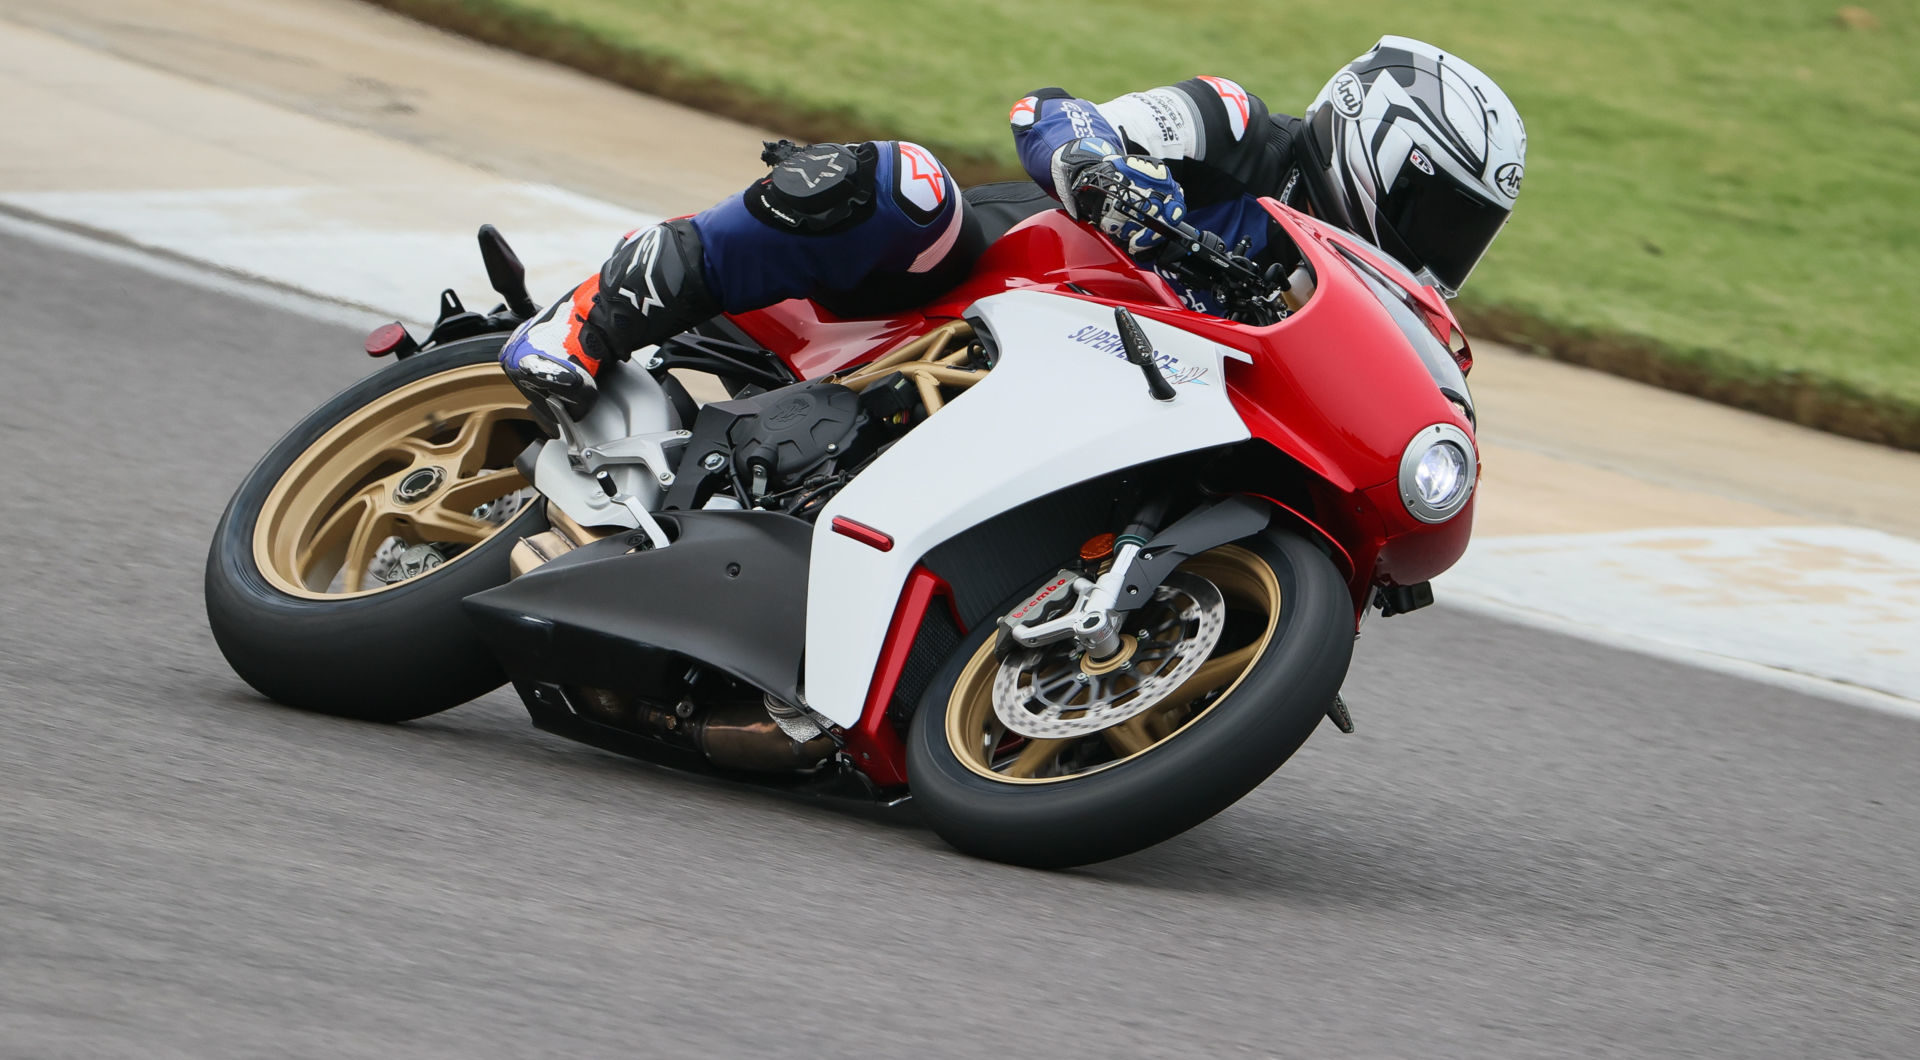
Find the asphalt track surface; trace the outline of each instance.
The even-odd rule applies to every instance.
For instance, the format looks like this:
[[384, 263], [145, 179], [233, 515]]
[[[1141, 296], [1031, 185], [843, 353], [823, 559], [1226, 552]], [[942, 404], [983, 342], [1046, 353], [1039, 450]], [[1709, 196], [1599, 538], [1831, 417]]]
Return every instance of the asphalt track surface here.
[[1072, 1055], [1913, 1057], [1920, 1049], [1918, 725], [1765, 686], [1446, 610], [1369, 623], [1347, 690], [1360, 733], [1346, 738], [1327, 725], [1275, 779], [1211, 823], [1154, 850], [1086, 870], [1049, 875], [954, 855], [907, 813], [860, 811], [685, 778], [534, 732], [505, 693], [405, 727], [342, 722], [267, 705], [229, 673], [205, 630], [200, 585], [206, 543], [227, 495], [255, 457], [303, 412], [368, 368], [352, 332], [127, 269], [0, 236], [0, 526], [5, 526], [0, 650], [0, 1054], [11, 1057], [949, 1056]]

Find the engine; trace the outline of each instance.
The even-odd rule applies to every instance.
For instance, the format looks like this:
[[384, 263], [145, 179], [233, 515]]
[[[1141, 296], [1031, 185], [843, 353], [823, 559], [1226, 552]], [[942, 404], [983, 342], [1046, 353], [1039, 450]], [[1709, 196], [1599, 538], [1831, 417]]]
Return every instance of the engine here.
[[[992, 356], [967, 323], [950, 322], [842, 375], [765, 390], [744, 386], [730, 399], [700, 406], [660, 509], [763, 509], [813, 521], [834, 495], [888, 447], [991, 371]], [[622, 749], [644, 746], [694, 754], [722, 769], [762, 773], [817, 774], [832, 761], [839, 746], [805, 711], [722, 671], [675, 653], [644, 650], [607, 678], [620, 688], [554, 684], [552, 704], [565, 703], [553, 724], [593, 723], [594, 740], [619, 738]], [[518, 542], [510, 562], [516, 577], [574, 549], [614, 534], [580, 525], [553, 506], [550, 529]]]
[[842, 376], [794, 384], [768, 391], [746, 388], [732, 399], [700, 407], [674, 485], [664, 499], [665, 508], [764, 508], [812, 519], [857, 472], [918, 423], [939, 410], [953, 394], [986, 377], [989, 357], [967, 324], [954, 321]]
[[[870, 418], [862, 408], [859, 392], [828, 382], [803, 382], [779, 389], [702, 406], [682, 461], [683, 475], [691, 471], [704, 488], [688, 507], [708, 505], [715, 496], [730, 498], [744, 507], [786, 507], [776, 503], [810, 481], [823, 486], [835, 480], [837, 470], [856, 456]], [[669, 494], [667, 507], [679, 507], [679, 498]]]

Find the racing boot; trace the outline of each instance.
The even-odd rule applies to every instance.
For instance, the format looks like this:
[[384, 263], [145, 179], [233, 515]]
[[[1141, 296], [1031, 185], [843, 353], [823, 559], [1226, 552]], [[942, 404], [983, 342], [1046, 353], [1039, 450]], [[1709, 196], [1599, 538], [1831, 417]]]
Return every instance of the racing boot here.
[[506, 374], [538, 410], [558, 411], [576, 422], [588, 414], [598, 399], [596, 376], [607, 359], [627, 359], [635, 349], [658, 344], [721, 311], [704, 278], [701, 239], [690, 219], [682, 218], [627, 234], [599, 273], [522, 325], [511, 335], [499, 359]]

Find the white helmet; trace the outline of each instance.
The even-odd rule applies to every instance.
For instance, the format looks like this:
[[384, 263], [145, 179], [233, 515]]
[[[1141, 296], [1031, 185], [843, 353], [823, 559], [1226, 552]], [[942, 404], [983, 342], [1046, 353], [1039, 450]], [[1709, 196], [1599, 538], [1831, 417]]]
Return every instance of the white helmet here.
[[1340, 69], [1327, 84], [1306, 113], [1309, 138], [1327, 171], [1329, 189], [1345, 208], [1347, 226], [1405, 263], [1419, 278], [1452, 297], [1459, 289], [1505, 223], [1516, 200], [1523, 174], [1526, 128], [1505, 93], [1479, 69], [1428, 44], [1405, 37], [1385, 36], [1371, 50]]

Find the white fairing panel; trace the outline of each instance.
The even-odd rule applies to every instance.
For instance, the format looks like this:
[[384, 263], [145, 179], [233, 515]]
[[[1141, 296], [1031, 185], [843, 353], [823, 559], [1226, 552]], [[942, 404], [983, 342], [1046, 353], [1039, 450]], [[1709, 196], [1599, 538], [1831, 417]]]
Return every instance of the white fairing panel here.
[[[1095, 476], [1174, 454], [1246, 440], [1250, 433], [1228, 400], [1222, 358], [1246, 356], [1162, 323], [1140, 319], [1177, 397], [1164, 403], [1150, 397], [1142, 371], [1125, 361], [1110, 307], [1035, 291], [1014, 291], [980, 300], [968, 313], [995, 337], [1001, 360], [991, 374], [902, 439], [835, 497], [822, 513], [812, 542], [804, 687], [808, 706], [841, 726], [857, 722], [906, 576], [926, 551], [1005, 510]], [[891, 535], [895, 546], [884, 553], [829, 529], [835, 516], [848, 518]]]

